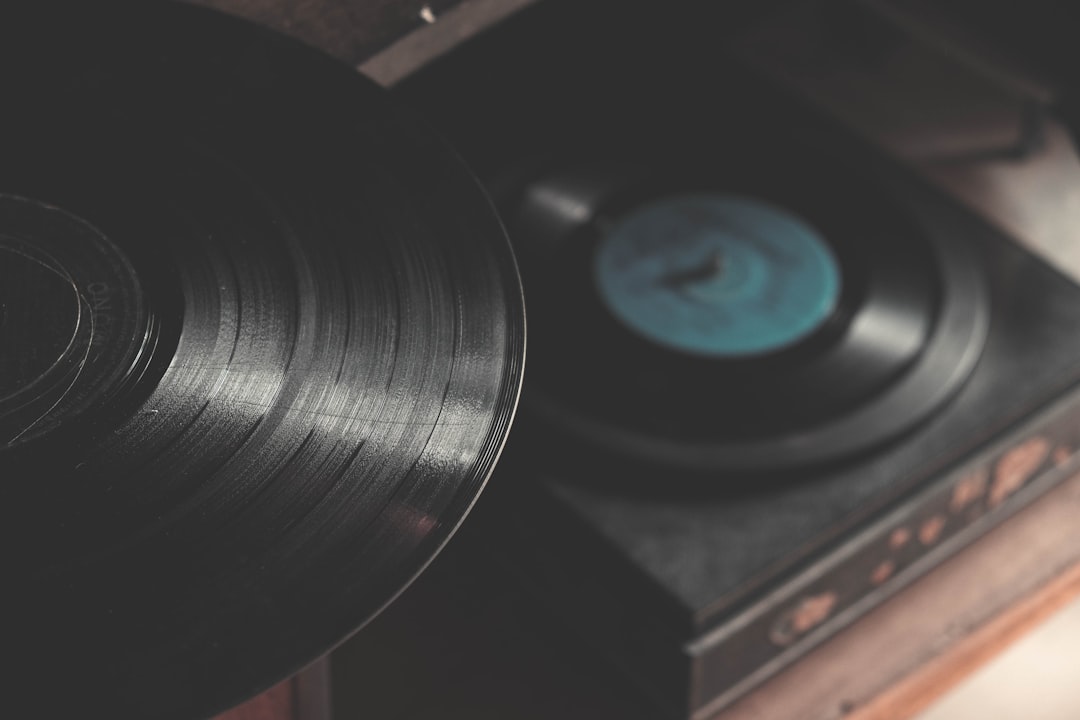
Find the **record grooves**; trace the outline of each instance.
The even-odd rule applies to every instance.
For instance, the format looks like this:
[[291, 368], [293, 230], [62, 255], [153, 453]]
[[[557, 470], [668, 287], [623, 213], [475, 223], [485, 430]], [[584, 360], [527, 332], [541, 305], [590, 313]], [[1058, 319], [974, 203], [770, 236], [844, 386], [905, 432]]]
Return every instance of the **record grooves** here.
[[115, 717], [206, 717], [264, 689], [330, 649], [384, 606], [428, 563], [465, 516], [494, 466], [514, 414], [524, 351], [523, 303], [514, 261], [495, 213], [467, 169], [439, 139], [391, 106], [381, 89], [317, 53], [234, 19], [178, 4], [112, 1], [103, 3], [51, 2], [0, 11], [0, 79], [7, 108], [0, 122], [0, 257], [4, 258], [0, 399], [0, 521], [8, 579], [6, 653], [5, 702], [25, 717], [93, 713]]
[[880, 445], [925, 420], [963, 384], [981, 353], [988, 322], [986, 292], [976, 253], [964, 239], [941, 237], [883, 186], [836, 166], [827, 179], [818, 178], [818, 158], [782, 143], [767, 155], [726, 150], [714, 157], [705, 148], [665, 163], [627, 164], [632, 148], [614, 158], [556, 160], [506, 192], [503, 204], [521, 255], [538, 347], [525, 403], [546, 427], [603, 454], [601, 464], [628, 460], [696, 474], [721, 470], [772, 473], [837, 461]]
[[157, 341], [157, 323], [144, 302], [139, 282], [129, 261], [97, 229], [60, 209], [10, 195], [0, 195], [0, 249], [3, 259], [4, 316], [0, 322], [4, 347], [17, 349], [4, 355], [0, 376], [7, 387], [0, 402], [0, 438], [9, 448], [56, 429], [62, 417], [113, 401], [123, 389], [136, 383]]

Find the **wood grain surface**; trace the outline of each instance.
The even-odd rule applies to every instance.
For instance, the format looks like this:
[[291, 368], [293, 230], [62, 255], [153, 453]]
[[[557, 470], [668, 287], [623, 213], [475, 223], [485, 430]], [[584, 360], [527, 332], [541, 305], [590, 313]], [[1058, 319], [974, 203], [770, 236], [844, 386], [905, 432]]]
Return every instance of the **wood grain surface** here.
[[212, 720], [331, 720], [333, 714], [330, 684], [329, 658], [322, 658], [299, 673], [246, 702], [217, 716]]
[[296, 678], [290, 678], [245, 703], [217, 716], [214, 720], [301, 720], [296, 713]]
[[422, 13], [440, 14], [461, 0], [188, 0], [193, 3], [210, 7], [253, 20], [263, 25], [300, 39], [354, 65], [369, 58], [404, 35], [426, 24]]
[[1080, 511], [1080, 476], [1075, 476], [994, 530], [791, 667], [716, 716], [716, 720], [779, 720], [788, 718], [810, 720], [884, 720], [910, 717], [1066, 602], [1080, 594], [1080, 525], [1074, 521]]
[[464, 41], [535, 1], [531, 0], [186, 0], [191, 3], [210, 7], [251, 20], [315, 46], [349, 64], [383, 85], [390, 85]]

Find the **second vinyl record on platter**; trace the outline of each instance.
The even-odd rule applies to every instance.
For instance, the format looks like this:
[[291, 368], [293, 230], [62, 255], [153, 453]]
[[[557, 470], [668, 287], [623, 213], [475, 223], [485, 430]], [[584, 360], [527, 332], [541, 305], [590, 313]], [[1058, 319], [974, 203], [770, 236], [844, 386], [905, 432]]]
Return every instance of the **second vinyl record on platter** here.
[[[686, 148], [658, 133], [595, 157], [548, 160], [502, 192], [504, 209], [520, 254], [536, 344], [524, 405], [544, 428], [597, 453], [596, 470], [580, 473], [592, 482], [612, 475], [624, 487], [626, 474], [610, 470], [619, 461], [659, 468], [663, 486], [718, 488], [788, 479], [792, 474], [873, 450], [932, 416], [964, 384], [981, 355], [990, 316], [979, 256], [969, 242], [934, 227], [894, 188], [827, 155], [768, 135], [730, 144], [682, 131]], [[748, 137], [728, 129], [725, 137]]]
[[381, 89], [317, 53], [235, 19], [178, 4], [112, 1], [17, 4], [0, 10], [0, 564], [4, 568], [1, 714], [18, 717], [194, 718], [208, 716], [266, 688], [331, 648], [394, 598], [437, 552], [465, 516], [495, 464], [515, 410], [524, 356], [523, 305], [514, 262], [497, 217], [467, 169], [436, 137], [391, 107]]

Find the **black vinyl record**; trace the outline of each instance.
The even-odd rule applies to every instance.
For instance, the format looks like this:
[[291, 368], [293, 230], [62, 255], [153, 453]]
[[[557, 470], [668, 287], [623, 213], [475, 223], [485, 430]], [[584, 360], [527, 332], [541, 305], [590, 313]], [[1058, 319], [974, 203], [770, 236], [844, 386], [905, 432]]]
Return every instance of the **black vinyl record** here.
[[649, 137], [617, 154], [542, 162], [503, 190], [504, 209], [521, 259], [535, 343], [524, 402], [532, 417], [563, 438], [600, 452], [591, 478], [618, 476], [623, 487], [628, 482], [615, 465], [659, 468], [660, 485], [679, 486], [678, 476], [716, 488], [743, 482], [738, 473], [778, 478], [865, 452], [927, 420], [963, 384], [980, 356], [987, 329], [988, 310], [979, 257], [963, 239], [938, 234], [886, 186], [828, 156], [779, 139], [764, 152], [761, 141], [742, 147], [702, 139], [663, 158], [649, 157], [649, 142], [665, 149], [661, 139]]
[[180, 4], [112, 1], [20, 3], [0, 10], [0, 551], [4, 570], [2, 711], [13, 717], [196, 718], [220, 711], [288, 676], [338, 643], [392, 600], [441, 548], [467, 513], [497, 460], [514, 413], [524, 357], [523, 303], [514, 261], [496, 214], [463, 164], [439, 139], [391, 106], [382, 89], [318, 53], [236, 19]]

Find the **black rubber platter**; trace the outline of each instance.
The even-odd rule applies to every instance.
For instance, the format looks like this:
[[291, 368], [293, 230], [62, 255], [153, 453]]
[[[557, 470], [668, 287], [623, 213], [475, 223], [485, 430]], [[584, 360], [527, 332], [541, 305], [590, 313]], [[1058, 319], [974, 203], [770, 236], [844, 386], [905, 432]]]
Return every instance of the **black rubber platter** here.
[[511, 422], [521, 378], [525, 333], [520, 283], [498, 219], [467, 169], [438, 139], [390, 106], [382, 90], [331, 59], [243, 22], [180, 4], [108, 1], [0, 9], [0, 261], [4, 263], [0, 398], [0, 517], [4, 595], [5, 710], [18, 717], [190, 718], [208, 716], [274, 684], [333, 647], [392, 600], [440, 549], [465, 516], [494, 466]]

